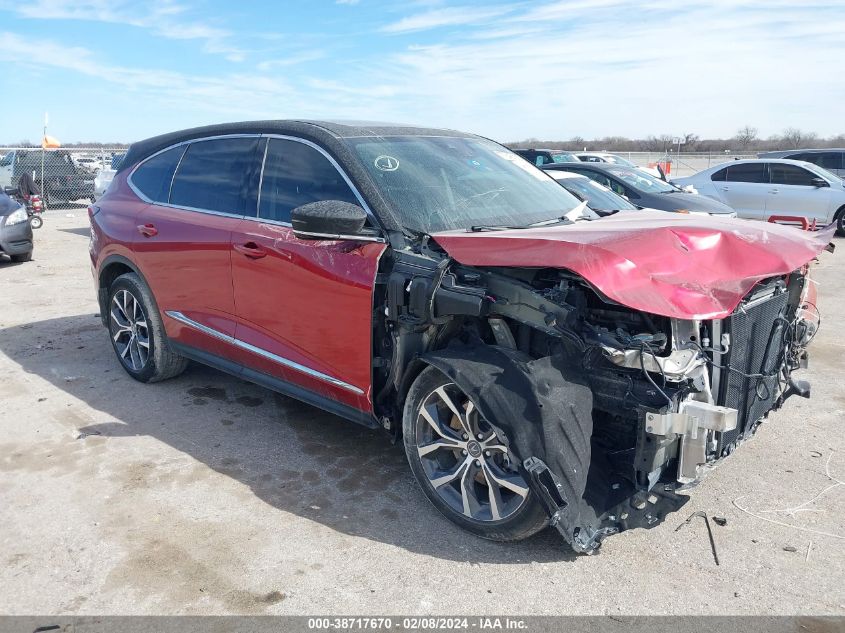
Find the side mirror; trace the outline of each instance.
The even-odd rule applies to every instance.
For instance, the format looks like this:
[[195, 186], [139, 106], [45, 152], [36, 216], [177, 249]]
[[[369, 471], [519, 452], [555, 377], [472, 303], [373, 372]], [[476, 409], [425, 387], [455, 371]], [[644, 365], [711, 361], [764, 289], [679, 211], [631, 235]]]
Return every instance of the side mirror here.
[[8, 186], [4, 186], [4, 193], [9, 196], [14, 196], [18, 194], [18, 188], [16, 187]]
[[813, 178], [811, 182], [814, 187], [820, 188], [824, 187], [828, 187], [830, 186], [828, 182], [824, 179], [819, 177], [815, 177], [817, 178]]
[[369, 236], [359, 235], [367, 220], [367, 215], [363, 208], [351, 203], [335, 200], [325, 200], [306, 204], [293, 209], [291, 213], [291, 223], [295, 236], [300, 239], [311, 239], [320, 240], [331, 239], [366, 240]]

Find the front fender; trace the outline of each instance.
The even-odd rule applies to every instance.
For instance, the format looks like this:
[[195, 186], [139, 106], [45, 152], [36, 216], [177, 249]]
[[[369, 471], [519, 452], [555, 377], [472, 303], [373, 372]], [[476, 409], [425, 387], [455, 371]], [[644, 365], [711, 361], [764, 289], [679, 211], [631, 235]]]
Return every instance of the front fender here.
[[420, 360], [438, 369], [463, 390], [519, 461], [521, 473], [550, 516], [550, 522], [577, 551], [588, 552], [599, 546], [596, 517], [583, 499], [591, 457], [592, 413], [593, 402], [592, 391], [580, 374], [567, 366], [563, 356], [552, 356], [534, 360], [523, 353], [498, 346], [477, 345], [450, 347], [423, 355]]

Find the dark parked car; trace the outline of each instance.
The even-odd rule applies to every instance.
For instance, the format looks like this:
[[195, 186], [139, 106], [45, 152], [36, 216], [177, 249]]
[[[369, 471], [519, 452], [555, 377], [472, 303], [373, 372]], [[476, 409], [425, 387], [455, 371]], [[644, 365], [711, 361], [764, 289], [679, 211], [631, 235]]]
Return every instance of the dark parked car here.
[[541, 166], [545, 170], [563, 170], [586, 176], [605, 186], [619, 195], [624, 196], [636, 206], [645, 207], [666, 211], [697, 213], [735, 217], [735, 211], [726, 205], [706, 197], [684, 191], [672, 184], [652, 176], [638, 169], [606, 163], [580, 163], [565, 163]]
[[579, 199], [587, 203], [588, 207], [600, 215], [609, 215], [622, 210], [638, 210], [639, 208], [631, 203], [626, 199], [586, 176], [562, 170], [549, 170], [547, 173], [569, 192]]
[[90, 208], [92, 268], [104, 327], [121, 365], [137, 381], [153, 383], [180, 374], [191, 358], [402, 439], [410, 466], [426, 497], [452, 522], [480, 536], [500, 540], [521, 540], [551, 523], [577, 552], [594, 552], [604, 536], [629, 527], [653, 525], [686, 500], [674, 490], [693, 482], [755, 430], [763, 417], [793, 393], [808, 395], [808, 388], [791, 378], [817, 325], [807, 265], [829, 244], [830, 232], [813, 233], [722, 218], [642, 211], [587, 220], [581, 203], [544, 173], [493, 141], [453, 131], [368, 124], [279, 121], [234, 123], [176, 132], [132, 145], [102, 200]]
[[31, 260], [33, 252], [33, 233], [27, 212], [25, 207], [13, 199], [4, 192], [0, 191], [0, 255], [5, 254], [10, 257], [13, 262], [25, 262]]
[[0, 161], [0, 168], [5, 167], [9, 182], [3, 185], [15, 186], [24, 172], [30, 173], [36, 185], [42, 191], [42, 197], [47, 205], [78, 200], [94, 200], [94, 174], [76, 166], [66, 150], [49, 150], [43, 154], [43, 165], [44, 183], [41, 182], [42, 172], [42, 150], [11, 150]]
[[803, 149], [776, 151], [759, 153], [758, 158], [764, 159], [779, 158], [803, 161], [809, 162], [825, 169], [841, 178], [845, 178], [845, 148], [830, 148], [828, 149]]
[[560, 150], [536, 149], [514, 149], [514, 153], [524, 158], [536, 166], [548, 164], [572, 162], [579, 162], [579, 158], [574, 154]]

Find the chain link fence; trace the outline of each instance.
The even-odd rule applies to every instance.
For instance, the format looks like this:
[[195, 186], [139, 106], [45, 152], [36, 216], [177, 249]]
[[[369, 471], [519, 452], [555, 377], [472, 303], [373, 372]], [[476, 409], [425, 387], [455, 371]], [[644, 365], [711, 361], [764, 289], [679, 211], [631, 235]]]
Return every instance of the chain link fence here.
[[[757, 158], [757, 153], [693, 152], [686, 153], [668, 152], [620, 152], [610, 152], [626, 159], [639, 166], [654, 166], [660, 163], [668, 177], [678, 177], [689, 176], [715, 165], [729, 161], [744, 159], [752, 159]], [[670, 166], [666, 170], [666, 164]]]
[[40, 192], [46, 208], [62, 205], [86, 205], [103, 193], [125, 151], [126, 147], [108, 147], [47, 149], [20, 147], [0, 147], [0, 189], [17, 189], [24, 174], [28, 174]]
[[[22, 174], [28, 173], [41, 193], [46, 207], [61, 205], [85, 205], [100, 196], [108, 185], [120, 160], [126, 151], [126, 147], [104, 147], [47, 149], [20, 147], [0, 147], [0, 189], [17, 188]], [[756, 154], [742, 154], [711, 152], [707, 153], [643, 152], [612, 152], [640, 166], [654, 166], [659, 163], [669, 178], [691, 175], [720, 163], [741, 158], [756, 158]]]

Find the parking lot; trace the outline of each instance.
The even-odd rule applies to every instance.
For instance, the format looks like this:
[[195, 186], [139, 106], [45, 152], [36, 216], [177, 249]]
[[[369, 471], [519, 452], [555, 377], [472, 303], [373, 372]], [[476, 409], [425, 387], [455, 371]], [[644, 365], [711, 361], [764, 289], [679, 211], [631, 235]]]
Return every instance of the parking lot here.
[[[845, 312], [845, 255], [824, 253], [816, 270], [823, 326], [811, 348], [812, 400], [792, 399], [766, 422], [755, 437], [705, 479], [681, 510], [650, 530], [635, 530], [609, 538], [596, 556], [576, 556], [551, 529], [516, 545], [485, 542], [453, 526], [431, 507], [412, 479], [402, 449], [379, 434], [216, 371], [193, 364], [180, 378], [150, 386], [132, 381], [120, 367], [98, 316], [87, 253], [88, 225], [84, 207], [49, 211], [37, 236], [34, 262], [0, 265], [0, 543], [0, 612], [91, 614], [382, 614], [386, 613], [561, 614], [835, 614], [845, 609], [845, 391], [845, 342], [840, 335]], [[711, 524], [719, 563], [715, 563], [703, 519], [676, 530], [696, 510], [727, 518], [725, 526]]]

